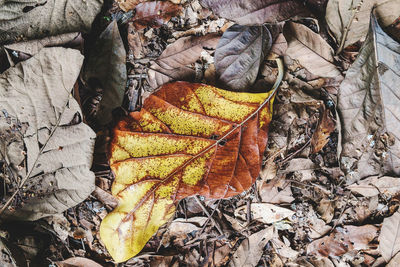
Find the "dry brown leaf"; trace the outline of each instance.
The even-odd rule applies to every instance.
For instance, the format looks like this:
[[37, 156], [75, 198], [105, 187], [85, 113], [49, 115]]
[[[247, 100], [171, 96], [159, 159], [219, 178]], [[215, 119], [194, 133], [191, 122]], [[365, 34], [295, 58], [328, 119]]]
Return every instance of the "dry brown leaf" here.
[[[71, 94], [76, 80], [79, 74], [83, 58], [79, 51], [71, 49], [54, 47], [43, 48], [31, 58], [4, 72], [0, 78], [0, 109], [2, 113], [0, 117], [0, 150], [11, 171], [9, 179], [5, 185], [8, 193], [2, 203], [5, 215], [16, 217], [25, 220], [35, 220], [39, 218], [61, 212], [83, 201], [94, 190], [94, 175], [90, 170], [91, 165], [95, 134], [87, 125], [82, 122], [82, 114], [78, 104]], [[4, 210], [9, 204], [13, 205], [8, 209]], [[14, 201], [18, 194], [18, 202]]]
[[295, 200], [293, 199], [290, 183], [291, 182], [281, 178], [277, 178], [267, 182], [262, 181], [258, 181], [257, 184], [258, 191], [262, 201], [263, 202], [274, 204], [289, 203]]
[[400, 253], [397, 253], [390, 261], [387, 265], [387, 267], [396, 267], [400, 266]]
[[330, 223], [333, 218], [334, 214], [335, 206], [335, 201], [327, 199], [322, 199], [319, 204], [317, 210], [321, 217], [326, 223]]
[[[294, 211], [271, 204], [267, 203], [251, 203], [251, 214], [253, 219], [264, 223], [271, 224], [282, 220], [287, 218], [287, 219], [291, 220], [291, 218], [295, 213]], [[241, 218], [245, 220], [247, 212], [247, 206], [245, 205], [240, 207], [235, 210], [235, 216]]]
[[169, 21], [171, 17], [175, 16], [182, 10], [181, 6], [172, 3], [168, 1], [154, 1], [150, 2], [144, 2], [137, 5], [135, 9], [135, 14], [131, 21], [137, 31], [147, 27], [158, 28], [163, 24]]
[[277, 37], [271, 48], [271, 52], [281, 56], [285, 55], [286, 51], [288, 47], [288, 45], [285, 37], [283, 33], [280, 33]]
[[62, 261], [56, 262], [56, 265], [59, 267], [102, 267], [101, 265], [90, 259], [85, 258], [81, 257], [73, 257]]
[[264, 23], [274, 23], [288, 19], [296, 15], [308, 15], [310, 13], [302, 2], [297, 0], [278, 0], [280, 1], [272, 0], [260, 0], [256, 1], [240, 0], [199, 0], [204, 7], [211, 9], [213, 13], [221, 17], [234, 21], [238, 24], [245, 25], [260, 25]]
[[122, 10], [126, 12], [132, 10], [140, 3], [145, 2], [150, 0], [116, 0], [117, 3], [118, 1], [119, 6]]
[[0, 0], [0, 14], [1, 19], [0, 28], [0, 44], [18, 42], [23, 40], [38, 39], [45, 37], [58, 35], [64, 33], [81, 31], [85, 32], [89, 31], [92, 23], [96, 15], [100, 12], [104, 0], [87, 0], [83, 1], [65, 0], [48, 0], [30, 1], [20, 0], [14, 1]]
[[19, 42], [4, 46], [5, 48], [24, 53], [32, 56], [32, 55], [36, 54], [44, 47], [61, 46], [70, 43], [76, 39], [80, 38], [80, 33], [76, 32], [66, 33], [54, 36], [47, 37], [37, 40], [32, 40], [25, 42]]
[[248, 90], [254, 83], [259, 72], [260, 65], [263, 61], [265, 56], [268, 52], [272, 44], [272, 37], [268, 28], [264, 26], [245, 26], [236, 24], [227, 29], [223, 34], [219, 42], [215, 52], [215, 65], [219, 84], [224, 88], [227, 88], [233, 91], [243, 91]]
[[400, 179], [392, 177], [386, 176], [380, 177], [374, 176], [360, 181], [347, 187], [349, 189], [354, 192], [366, 197], [370, 197], [375, 196], [381, 194], [386, 194], [391, 196], [395, 196], [395, 195], [400, 193]]
[[230, 267], [256, 266], [260, 259], [263, 253], [265, 245], [274, 237], [274, 230], [273, 226], [267, 228], [253, 234], [243, 241], [233, 255], [231, 260], [229, 264]]
[[400, 44], [387, 35], [378, 24], [374, 16], [371, 16], [371, 24], [368, 36], [356, 60], [346, 73], [346, 77], [340, 86], [338, 97], [338, 111], [341, 122], [342, 142], [342, 149], [340, 157], [340, 163], [342, 170], [346, 173], [347, 183], [351, 183], [366, 177], [378, 175], [400, 175], [400, 130], [398, 126], [400, 122], [400, 95], [397, 89], [400, 81]]
[[82, 77], [89, 86], [93, 95], [99, 94], [97, 90], [101, 89], [101, 99], [95, 113], [91, 116], [85, 117], [88, 121], [94, 118], [98, 125], [104, 125], [108, 123], [113, 119], [112, 114], [113, 109], [121, 106], [125, 91], [127, 78], [126, 61], [126, 52], [118, 27], [117, 21], [114, 19], [100, 35], [86, 59], [84, 69], [82, 73]]
[[342, 75], [334, 64], [333, 50], [325, 40], [321, 36], [302, 24], [291, 22], [285, 23], [284, 34], [288, 43], [288, 47], [285, 53], [292, 58], [299, 61], [299, 63], [309, 71], [314, 74], [321, 77], [329, 77], [333, 78]]
[[379, 236], [379, 250], [386, 261], [389, 262], [400, 250], [400, 211], [396, 211], [391, 217], [385, 218], [382, 224], [381, 232]]
[[329, 0], [326, 10], [326, 21], [331, 31], [334, 35], [339, 46], [339, 52], [344, 48], [360, 40], [363, 41], [366, 36], [368, 31], [369, 19], [372, 8], [375, 6], [375, 11], [379, 20], [384, 27], [388, 26], [396, 20], [399, 15], [400, 6], [400, 2], [396, 0], [387, 0], [383, 1], [379, 0], [355, 0], [351, 1], [345, 0]]
[[148, 71], [148, 82], [154, 89], [168, 82], [175, 80], [194, 80], [196, 74], [195, 70], [187, 66], [195, 62], [199, 59], [204, 48], [211, 49], [215, 49], [221, 36], [214, 34], [209, 34], [204, 36], [198, 37], [193, 36], [180, 38], [175, 42], [167, 46], [167, 47], [156, 61], [152, 63]]
[[325, 105], [322, 105], [322, 113], [320, 116], [320, 118], [316, 129], [312, 136], [311, 143], [311, 149], [312, 153], [316, 153], [323, 149], [323, 148], [329, 141], [329, 137], [331, 133], [335, 130], [335, 122], [329, 109], [325, 108]]
[[296, 260], [294, 259], [298, 258], [299, 252], [294, 250], [288, 245], [281, 241], [279, 238], [276, 237], [271, 240], [271, 243], [276, 253], [281, 257], [286, 258], [292, 260]]
[[307, 247], [307, 254], [319, 256], [324, 257], [333, 256], [340, 256], [350, 251], [357, 250], [365, 250], [369, 249], [372, 245], [369, 243], [377, 236], [378, 228], [372, 225], [354, 226], [349, 225], [342, 228], [336, 228], [334, 232], [329, 235], [322, 238], [314, 241], [310, 243]]

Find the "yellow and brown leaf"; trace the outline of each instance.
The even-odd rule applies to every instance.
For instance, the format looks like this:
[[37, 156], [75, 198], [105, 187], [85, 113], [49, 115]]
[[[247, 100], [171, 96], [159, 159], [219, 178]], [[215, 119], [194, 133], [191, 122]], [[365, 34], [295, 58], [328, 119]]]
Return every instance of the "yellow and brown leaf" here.
[[225, 198], [239, 194], [250, 187], [259, 174], [262, 158], [267, 142], [268, 125], [271, 120], [274, 91], [256, 94], [230, 92], [206, 85], [183, 82], [174, 82], [163, 86], [147, 98], [140, 112], [133, 112], [125, 119], [119, 122], [115, 129], [111, 147], [110, 164], [115, 177], [111, 192], [119, 201], [119, 206], [103, 220], [100, 230], [101, 238], [115, 261], [120, 262], [136, 255], [161, 225], [173, 216], [177, 202], [185, 197], [197, 194], [212, 198]]

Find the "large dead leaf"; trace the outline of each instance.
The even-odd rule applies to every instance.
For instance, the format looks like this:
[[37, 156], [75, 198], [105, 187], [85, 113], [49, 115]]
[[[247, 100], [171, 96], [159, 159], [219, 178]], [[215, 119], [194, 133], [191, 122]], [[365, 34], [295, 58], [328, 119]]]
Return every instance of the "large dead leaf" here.
[[98, 111], [95, 115], [96, 122], [101, 125], [109, 123], [112, 119], [112, 110], [120, 106], [121, 106], [125, 90], [127, 77], [126, 62], [126, 53], [122, 39], [119, 32], [117, 22], [113, 20], [99, 37], [94, 47], [91, 51], [84, 68], [83, 77], [88, 84], [93, 90], [94, 95], [99, 88], [102, 90], [102, 97], [98, 107]]
[[62, 261], [56, 262], [56, 265], [59, 267], [101, 267], [101, 265], [92, 260], [86, 258], [80, 257], [73, 257]]
[[377, 13], [377, 16], [383, 26], [387, 26], [393, 23], [399, 15], [400, 3], [398, 0], [387, 0], [383, 1], [379, 0], [355, 0], [351, 1], [345, 0], [329, 0], [326, 10], [326, 20], [330, 30], [334, 35], [339, 46], [339, 52], [344, 48], [351, 44], [355, 43], [360, 40], [363, 41], [367, 34], [371, 11], [374, 6]]
[[392, 177], [386, 176], [380, 177], [374, 176], [360, 181], [347, 187], [349, 189], [353, 192], [355, 192], [361, 195], [366, 197], [370, 197], [375, 196], [381, 194], [386, 194], [394, 196], [400, 192], [400, 179]]
[[354, 226], [349, 225], [342, 228], [335, 229], [335, 231], [329, 235], [314, 241], [310, 243], [307, 247], [307, 254], [325, 257], [329, 257], [340, 256], [350, 251], [357, 250], [366, 250], [373, 247], [373, 245], [369, 243], [376, 237], [378, 232], [378, 228], [372, 225]]
[[338, 96], [338, 112], [341, 120], [342, 142], [342, 148], [340, 161], [342, 170], [348, 175], [348, 183], [368, 176], [391, 174], [400, 175], [400, 134], [398, 126], [400, 122], [400, 94], [397, 89], [400, 81], [400, 44], [389, 37], [381, 28], [374, 17], [372, 17], [370, 31], [366, 40], [356, 60], [347, 72], [345, 80], [341, 84]]
[[221, 85], [235, 91], [243, 91], [253, 85], [258, 75], [260, 65], [264, 59], [265, 55], [272, 45], [272, 38], [268, 29], [264, 26], [244, 26], [235, 24], [223, 33], [215, 52], [215, 65], [218, 78]]
[[181, 10], [181, 6], [172, 3], [167, 1], [155, 1], [151, 2], [146, 2], [138, 4], [135, 9], [136, 12], [134, 16], [131, 21], [136, 29], [139, 30], [149, 26], [154, 28], [158, 28], [165, 23], [169, 21], [172, 17], [177, 15]]
[[199, 59], [204, 48], [211, 49], [215, 49], [221, 36], [214, 34], [208, 34], [208, 35], [197, 37], [193, 36], [181, 38], [167, 47], [160, 56], [150, 67], [148, 72], [149, 80], [148, 78], [149, 83], [154, 89], [168, 82], [175, 80], [194, 80], [196, 75], [196, 71], [188, 66], [187, 65], [194, 63]]
[[291, 58], [296, 60], [309, 71], [314, 74], [321, 77], [336, 77], [341, 74], [334, 64], [333, 50], [321, 36], [302, 24], [291, 22], [285, 23], [284, 34], [288, 43], [288, 47], [285, 53], [291, 57]]
[[222, 198], [236, 195], [248, 189], [258, 176], [263, 153], [266, 146], [268, 126], [271, 119], [272, 104], [275, 90], [279, 84], [282, 76], [282, 66], [280, 62], [280, 75], [271, 92], [256, 94], [230, 92], [206, 85], [183, 82], [168, 83], [146, 99], [141, 111], [131, 113], [129, 117], [119, 123], [114, 132], [114, 138], [112, 142], [110, 164], [115, 176], [112, 191], [119, 201], [119, 206], [103, 220], [100, 229], [100, 235], [108, 250], [116, 261], [121, 262], [137, 254], [156, 230], [173, 215], [177, 201], [188, 196], [199, 194], [212, 198]]
[[296, 15], [307, 15], [309, 12], [302, 1], [296, 0], [261, 0], [257, 1], [239, 0], [200, 0], [201, 4], [205, 7], [210, 9], [219, 16], [234, 21], [238, 24], [245, 25], [260, 25], [264, 23], [274, 23], [288, 19]]
[[396, 255], [396, 253], [400, 251], [400, 211], [398, 211], [390, 217], [384, 219], [379, 237], [379, 250], [384, 259], [388, 262]]
[[[290, 220], [295, 213], [295, 212], [289, 209], [280, 207], [269, 203], [253, 203], [251, 206], [251, 214], [253, 219], [267, 224], [271, 224], [282, 220], [287, 218]], [[235, 210], [235, 217], [242, 217], [242, 219], [246, 219], [247, 208], [246, 204], [245, 206], [240, 207]]]
[[[44, 48], [33, 57], [5, 71], [0, 77], [0, 134], [1, 156], [6, 160], [8, 167], [8, 177], [6, 181], [7, 197], [2, 204], [1, 211], [12, 217], [28, 220], [34, 220], [49, 215], [61, 212], [83, 201], [94, 189], [94, 175], [90, 170], [95, 135], [91, 129], [81, 121], [82, 115], [78, 104], [71, 95], [71, 91], [80, 71], [83, 57], [78, 50], [60, 48]], [[10, 208], [6, 209], [11, 204]]]
[[25, 39], [35, 39], [65, 33], [80, 31], [89, 31], [92, 23], [96, 15], [100, 12], [103, 1], [99, 0], [73, 1], [75, 0], [41, 0], [37, 1], [33, 0], [0, 0], [0, 44], [16, 42]]
[[273, 225], [267, 228], [253, 234], [243, 241], [233, 255], [231, 260], [229, 264], [230, 267], [255, 266], [256, 266], [260, 259], [264, 251], [264, 248], [269, 241], [274, 237], [274, 230]]

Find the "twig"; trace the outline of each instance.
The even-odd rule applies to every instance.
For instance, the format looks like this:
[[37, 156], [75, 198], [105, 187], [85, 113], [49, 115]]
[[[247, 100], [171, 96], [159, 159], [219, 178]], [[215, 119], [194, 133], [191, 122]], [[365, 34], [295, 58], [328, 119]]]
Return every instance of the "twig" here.
[[[200, 206], [204, 212], [208, 217], [208, 220], [211, 220], [213, 222], [219, 233], [219, 234], [223, 236], [224, 234], [218, 223], [216, 222], [212, 216], [216, 208], [215, 208], [211, 214], [208, 211], [200, 200], [198, 196], [196, 194], [195, 198], [197, 202]], [[206, 225], [207, 221], [206, 222], [204, 225]]]

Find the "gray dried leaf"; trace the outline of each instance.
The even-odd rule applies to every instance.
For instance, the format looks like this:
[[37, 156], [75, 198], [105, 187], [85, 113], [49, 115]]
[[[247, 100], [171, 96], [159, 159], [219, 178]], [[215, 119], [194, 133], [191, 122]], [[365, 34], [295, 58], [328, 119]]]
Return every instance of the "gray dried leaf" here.
[[167, 47], [156, 61], [152, 63], [148, 72], [148, 81], [151, 87], [156, 88], [168, 82], [175, 80], [186, 80], [190, 81], [195, 79], [196, 73], [193, 69], [187, 66], [195, 62], [199, 59], [204, 48], [211, 49], [215, 49], [221, 36], [214, 34], [208, 34], [208, 35], [197, 37], [193, 36], [181, 38], [169, 45]]
[[349, 189], [353, 192], [355, 192], [363, 196], [367, 197], [371, 197], [376, 196], [380, 194], [385, 194], [389, 195], [394, 196], [400, 192], [400, 179], [392, 177], [386, 176], [380, 177], [374, 176], [360, 181], [347, 187]]
[[238, 24], [245, 25], [260, 25], [264, 23], [274, 23], [288, 19], [296, 15], [308, 15], [309, 12], [302, 1], [292, 0], [260, 0], [256, 1], [240, 0], [200, 0], [200, 2], [203, 6], [212, 10], [215, 15], [234, 21]]
[[379, 237], [379, 251], [387, 263], [396, 255], [396, 253], [400, 251], [400, 211], [398, 211], [390, 217], [384, 219]]
[[221, 86], [228, 88], [234, 91], [244, 91], [249, 90], [249, 87], [254, 84], [258, 74], [260, 65], [272, 44], [272, 39], [271, 34], [265, 26], [244, 26], [235, 24], [223, 33], [215, 52], [215, 65], [218, 79]]
[[71, 32], [73, 33], [66, 33], [54, 36], [51, 36], [40, 39], [23, 42], [15, 43], [8, 45], [3, 46], [8, 49], [16, 51], [25, 53], [26, 54], [33, 55], [37, 53], [44, 47], [60, 46], [71, 42], [80, 36], [80, 33], [76, 32]]
[[397, 89], [400, 82], [400, 44], [393, 40], [382, 30], [374, 16], [372, 16], [369, 34], [356, 60], [347, 72], [345, 80], [341, 84], [338, 96], [338, 111], [341, 123], [342, 143], [342, 149], [340, 157], [341, 168], [347, 174], [348, 184], [368, 176], [391, 174], [400, 175], [400, 131], [398, 126], [400, 122], [400, 94]]
[[285, 53], [293, 59], [298, 60], [299, 63], [309, 71], [315, 75], [322, 77], [329, 77], [333, 78], [339, 76], [341, 74], [334, 64], [333, 50], [325, 40], [321, 36], [302, 24], [291, 22], [285, 23], [284, 34], [288, 43], [288, 47]]
[[95, 117], [96, 122], [101, 125], [104, 125], [108, 123], [112, 120], [112, 110], [121, 106], [123, 99], [127, 82], [126, 57], [126, 53], [122, 39], [119, 32], [117, 22], [113, 21], [108, 26], [100, 35], [88, 57], [83, 73], [83, 78], [92, 89], [94, 94], [100, 88], [102, 91], [102, 96]]
[[66, 33], [80, 31], [88, 31], [96, 15], [100, 12], [104, 0], [88, 0], [84, 1], [64, 0], [0, 0], [0, 44], [11, 43], [28, 39], [38, 39], [47, 36], [51, 36]]
[[388, 26], [399, 17], [400, 2], [396, 0], [389, 0], [385, 1], [377, 0], [355, 0], [351, 1], [345, 0], [330, 0], [327, 5], [326, 12], [326, 20], [330, 30], [335, 37], [337, 42], [340, 46], [339, 50], [360, 40], [363, 41], [368, 32], [369, 19], [371, 11], [374, 6], [378, 17], [383, 26]]
[[264, 229], [251, 235], [248, 239], [243, 240], [243, 241], [233, 255], [231, 260], [228, 265], [231, 267], [254, 266], [256, 266], [260, 259], [263, 253], [265, 245], [274, 237], [274, 230], [273, 225], [269, 227]]
[[[67, 209], [83, 201], [94, 190], [94, 175], [90, 170], [91, 165], [95, 134], [87, 125], [82, 122], [82, 115], [79, 105], [72, 96], [71, 92], [81, 68], [83, 57], [78, 50], [55, 47], [53, 48], [44, 48], [31, 58], [5, 71], [0, 77], [0, 110], [0, 148], [1, 156], [8, 165], [8, 177], [6, 181], [6, 196], [2, 203], [2, 212], [9, 217], [25, 220], [35, 220], [42, 217], [62, 212]], [[10, 204], [10, 209], [4, 209]]]

